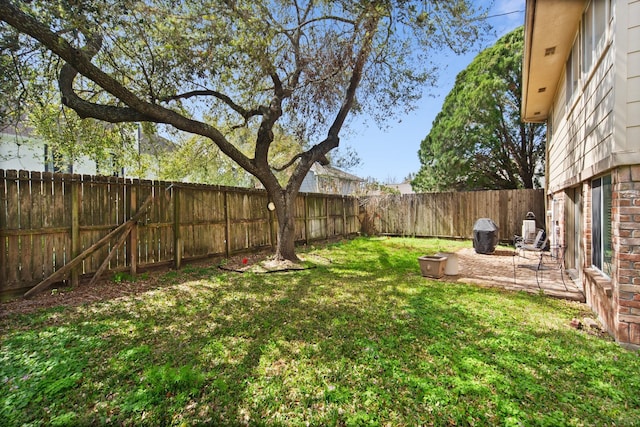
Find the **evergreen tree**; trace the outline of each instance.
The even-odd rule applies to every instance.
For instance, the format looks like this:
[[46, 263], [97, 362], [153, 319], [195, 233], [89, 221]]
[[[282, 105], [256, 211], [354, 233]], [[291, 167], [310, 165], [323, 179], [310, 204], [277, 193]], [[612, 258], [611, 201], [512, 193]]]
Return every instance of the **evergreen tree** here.
[[430, 132], [422, 142], [418, 153], [422, 167], [411, 183], [415, 191], [435, 191], [497, 189], [535, 188], [544, 168], [546, 128], [543, 124], [524, 123], [520, 118], [523, 42], [523, 28], [520, 27], [498, 40], [495, 45], [482, 51], [465, 70], [458, 74], [454, 87], [445, 99], [442, 109], [435, 119]]

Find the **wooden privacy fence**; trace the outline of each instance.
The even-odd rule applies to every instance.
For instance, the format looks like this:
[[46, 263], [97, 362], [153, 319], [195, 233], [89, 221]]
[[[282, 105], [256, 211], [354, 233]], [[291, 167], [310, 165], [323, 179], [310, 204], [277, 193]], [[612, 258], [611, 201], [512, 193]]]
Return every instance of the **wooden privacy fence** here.
[[[75, 284], [80, 276], [105, 271], [129, 271], [134, 275], [138, 268], [169, 265], [179, 268], [183, 262], [213, 256], [222, 256], [275, 245], [277, 222], [274, 214], [267, 209], [269, 195], [263, 190], [79, 175], [0, 170], [0, 296], [41, 288], [65, 277]], [[499, 239], [507, 242], [519, 231], [526, 212], [533, 211], [540, 224], [544, 224], [545, 198], [543, 190], [501, 190], [476, 192], [436, 193], [358, 198], [319, 194], [300, 194], [295, 203], [296, 241], [306, 242], [359, 233], [471, 239], [474, 222], [483, 216], [493, 219], [500, 228]]]
[[[80, 175], [0, 170], [0, 295], [12, 294], [32, 288], [67, 266], [71, 282], [75, 283], [80, 275], [91, 275], [103, 268], [109, 271], [130, 271], [135, 274], [138, 268], [166, 265], [180, 266], [182, 262], [216, 255], [225, 256], [240, 252], [275, 245], [277, 222], [274, 214], [267, 209], [268, 197], [266, 191], [215, 186]], [[296, 240], [306, 242], [353, 234], [359, 231], [358, 198], [332, 195], [300, 194], [295, 204]], [[101, 239], [107, 241], [98, 248]]]
[[389, 235], [472, 239], [474, 222], [479, 218], [491, 218], [500, 228], [498, 237], [502, 241], [512, 241], [514, 234], [521, 234], [522, 221], [530, 210], [534, 213], [539, 224], [544, 227], [545, 219], [545, 196], [543, 190], [495, 190], [490, 191], [433, 193], [369, 197], [361, 200], [361, 208], [366, 214], [362, 219], [362, 231], [368, 234], [385, 234]]

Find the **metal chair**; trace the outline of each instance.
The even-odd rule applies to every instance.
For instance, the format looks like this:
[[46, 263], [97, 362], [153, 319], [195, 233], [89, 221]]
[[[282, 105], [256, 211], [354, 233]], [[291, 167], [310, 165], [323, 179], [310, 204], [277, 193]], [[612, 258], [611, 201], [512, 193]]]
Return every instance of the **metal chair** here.
[[[526, 252], [532, 252], [539, 253], [539, 261], [536, 270], [536, 280], [539, 287], [540, 285], [539, 271], [541, 270], [543, 262], [543, 252], [548, 242], [548, 237], [543, 229], [538, 229], [536, 236], [532, 243], [527, 242], [522, 236], [514, 236], [514, 245], [516, 249], [516, 252], [524, 254], [522, 256], [526, 258]], [[515, 260], [514, 262], [514, 276], [515, 274]]]
[[[514, 282], [516, 274], [515, 255], [526, 257], [526, 251], [540, 253], [538, 265], [536, 267], [536, 280], [539, 288], [542, 280], [542, 275], [544, 255], [549, 240], [543, 229], [538, 229], [535, 239], [531, 242], [527, 242], [522, 236], [515, 236], [514, 241], [514, 245], [516, 249], [514, 252]], [[565, 290], [567, 290], [567, 286], [564, 277], [564, 252], [567, 248], [559, 245], [551, 248], [556, 250], [556, 255], [550, 254], [550, 258], [555, 260], [555, 266], [549, 266], [554, 269], [557, 268], [560, 270], [560, 276]]]
[[537, 252], [542, 253], [548, 242], [548, 238], [545, 233], [543, 229], [538, 229], [535, 239], [531, 242], [527, 241], [527, 240], [520, 236], [515, 236], [514, 241], [514, 245], [516, 249], [525, 253], [526, 251]]

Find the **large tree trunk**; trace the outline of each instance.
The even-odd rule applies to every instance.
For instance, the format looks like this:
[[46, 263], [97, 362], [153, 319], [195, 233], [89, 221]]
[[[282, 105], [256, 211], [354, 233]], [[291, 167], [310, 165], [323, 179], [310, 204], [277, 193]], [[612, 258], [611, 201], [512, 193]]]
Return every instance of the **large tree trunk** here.
[[[301, 51], [301, 38], [306, 37], [303, 28], [316, 18], [314, 9], [307, 8], [304, 19], [298, 14], [299, 28], [290, 35], [293, 49], [293, 71], [286, 65], [271, 64], [267, 57], [263, 68], [267, 73], [259, 77], [271, 79], [273, 86], [271, 99], [267, 105], [255, 105], [251, 102], [252, 108], [247, 109], [233, 101], [229, 95], [211, 90], [179, 92], [166, 98], [149, 100], [122, 82], [119, 75], [113, 76], [91, 61], [103, 47], [102, 38], [96, 35], [92, 37], [82, 34], [87, 41], [85, 48], [78, 48], [9, 1], [0, 0], [0, 20], [33, 37], [65, 62], [60, 72], [59, 85], [64, 104], [75, 110], [81, 118], [93, 118], [111, 123], [128, 122], [148, 122], [168, 125], [174, 128], [211, 139], [221, 151], [245, 170], [258, 178], [265, 187], [275, 206], [279, 225], [275, 259], [298, 261], [295, 251], [295, 200], [304, 177], [313, 163], [338, 146], [340, 131], [355, 102], [356, 91], [361, 81], [367, 61], [371, 56], [379, 24], [386, 12], [380, 2], [363, 2], [368, 11], [353, 22], [353, 40], [345, 45], [346, 65], [336, 71], [350, 73], [342, 102], [330, 127], [325, 140], [296, 155], [279, 170], [283, 170], [299, 162], [284, 190], [271, 170], [268, 154], [274, 138], [273, 127], [283, 113], [283, 101], [299, 91], [306, 91], [300, 77], [307, 72], [307, 61]], [[160, 102], [179, 101], [194, 96], [207, 96], [224, 104], [247, 122], [254, 117], [262, 117], [256, 140], [254, 157], [250, 157], [230, 141], [218, 128], [203, 121], [198, 121], [174, 108], [162, 106]], [[76, 91], [73, 83], [79, 74], [88, 78], [114, 97], [121, 105], [102, 104], [82, 98]], [[339, 17], [330, 17], [331, 20], [350, 22]], [[281, 71], [288, 76], [284, 82], [279, 75]], [[235, 87], [230, 87], [228, 93], [236, 95]], [[241, 100], [245, 95], [240, 90], [237, 94]], [[245, 19], [249, 22], [254, 18], [248, 14]], [[229, 16], [236, 16], [234, 7]], [[200, 76], [197, 69], [192, 78]], [[150, 93], [156, 92], [150, 84]], [[186, 79], [186, 88], [191, 86]]]
[[295, 262], [300, 261], [295, 252], [295, 239], [296, 235], [295, 230], [295, 201], [298, 191], [294, 191], [292, 195], [290, 191], [282, 190], [275, 195], [271, 192], [269, 192], [275, 206], [275, 210], [278, 221], [278, 227], [276, 249], [274, 259], [279, 260], [287, 260]]
[[276, 249], [274, 257], [277, 260], [287, 260], [295, 262], [299, 260], [295, 252], [295, 222], [292, 207], [287, 208], [281, 223], [279, 219], [279, 222]]

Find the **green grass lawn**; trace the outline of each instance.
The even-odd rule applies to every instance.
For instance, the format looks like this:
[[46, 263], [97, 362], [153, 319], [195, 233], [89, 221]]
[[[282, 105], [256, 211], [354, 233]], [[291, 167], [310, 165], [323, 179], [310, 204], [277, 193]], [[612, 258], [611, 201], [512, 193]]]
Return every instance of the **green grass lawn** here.
[[159, 276], [157, 289], [134, 296], [72, 308], [60, 307], [2, 320], [0, 362], [0, 425], [275, 425], [279, 426], [322, 425], [464, 425], [623, 426], [640, 425], [640, 357], [610, 341], [570, 327], [571, 318], [593, 316], [586, 306], [540, 296], [430, 280], [421, 277], [417, 256], [469, 246], [469, 242], [388, 238], [362, 238], [303, 251], [315, 268], [295, 272], [264, 274], [225, 272], [216, 268], [189, 267]]

